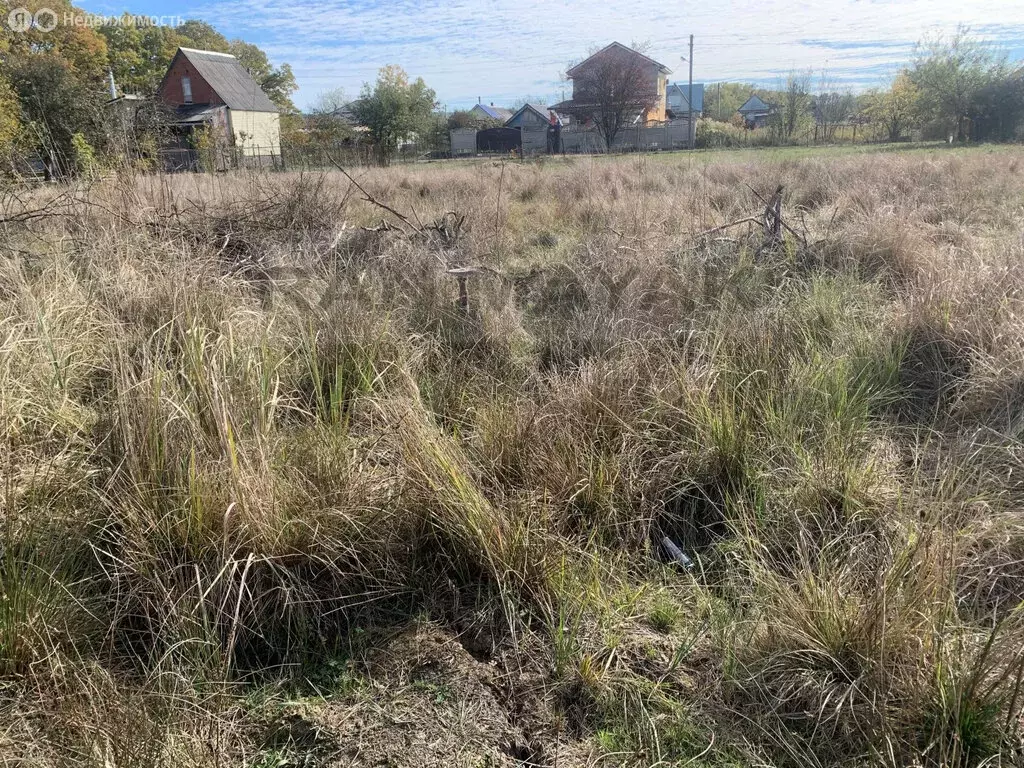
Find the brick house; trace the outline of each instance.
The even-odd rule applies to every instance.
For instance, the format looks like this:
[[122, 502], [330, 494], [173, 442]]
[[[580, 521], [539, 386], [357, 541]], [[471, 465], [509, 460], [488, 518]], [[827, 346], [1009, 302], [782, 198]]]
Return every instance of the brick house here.
[[181, 145], [187, 145], [189, 137], [199, 128], [208, 127], [214, 130], [221, 144], [240, 148], [245, 155], [280, 155], [280, 119], [279, 110], [234, 55], [179, 47], [157, 91], [158, 99], [173, 109], [172, 125]]

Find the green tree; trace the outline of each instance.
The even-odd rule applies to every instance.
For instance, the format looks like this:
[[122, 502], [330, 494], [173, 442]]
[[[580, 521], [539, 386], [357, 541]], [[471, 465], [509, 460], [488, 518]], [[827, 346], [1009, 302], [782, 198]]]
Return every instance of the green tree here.
[[1024, 138], [1024, 68], [1003, 77], [993, 78], [989, 84], [982, 87], [975, 95], [970, 108], [973, 117], [972, 136], [975, 140], [988, 141], [1012, 141]]
[[212, 26], [205, 22], [198, 20], [187, 20], [173, 29], [182, 40], [181, 45], [201, 50], [206, 50], [226, 53], [230, 52], [230, 45], [227, 39]]
[[[0, 50], [6, 54], [5, 58], [19, 58], [36, 55], [46, 55], [61, 60], [74, 76], [85, 82], [99, 83], [106, 71], [107, 52], [104, 38], [93, 28], [88, 26], [62, 23], [66, 14], [73, 17], [87, 13], [73, 6], [68, 0], [27, 0], [23, 3], [10, 3], [0, 17]], [[48, 32], [34, 26], [26, 31], [12, 31], [7, 25], [7, 13], [12, 4], [27, 8], [32, 13], [44, 7], [52, 11], [55, 16], [56, 26]]]
[[[724, 82], [705, 85], [704, 96], [704, 116], [723, 122], [729, 122], [739, 109], [757, 89], [754, 85], [747, 83]], [[685, 93], [686, 85], [682, 85]]]
[[871, 91], [867, 96], [864, 111], [866, 117], [873, 123], [883, 128], [889, 141], [900, 141], [910, 130], [918, 125], [920, 94], [912, 79], [906, 71], [901, 71], [892, 81], [888, 89]]
[[285, 64], [274, 68], [265, 52], [257, 46], [239, 39], [233, 39], [229, 44], [227, 52], [233, 54], [256, 81], [267, 95], [283, 112], [289, 113], [297, 111], [290, 98], [297, 88], [295, 78], [289, 65]]
[[20, 117], [21, 111], [18, 96], [11, 84], [4, 76], [0, 75], [0, 153], [5, 154], [9, 153], [21, 131], [21, 124]]
[[100, 30], [106, 42], [109, 66], [114, 75], [116, 84], [122, 93], [136, 93], [150, 95], [157, 89], [177, 48], [189, 42], [177, 34], [174, 29], [162, 26], [139, 26], [128, 24], [104, 25]]
[[375, 84], [365, 83], [360, 98], [352, 103], [352, 112], [358, 124], [366, 127], [373, 144], [377, 161], [382, 165], [389, 164], [401, 142], [428, 128], [436, 101], [435, 94], [420, 77], [412, 83], [403, 69], [393, 64], [381, 69]]
[[455, 110], [448, 116], [447, 125], [449, 130], [469, 129], [480, 127], [481, 122], [470, 110]]
[[952, 38], [934, 37], [918, 45], [917, 54], [909, 73], [912, 81], [920, 93], [921, 117], [930, 124], [934, 135], [955, 135], [958, 141], [967, 140], [966, 125], [973, 104], [982, 90], [1007, 76], [1005, 58], [997, 56], [991, 47], [971, 35], [964, 29], [959, 29]]
[[792, 141], [799, 131], [807, 126], [812, 120], [810, 86], [812, 74], [811, 70], [801, 71], [792, 70], [788, 75], [775, 102], [779, 105], [777, 111], [773, 113], [769, 125], [778, 140], [785, 141]]
[[100, 108], [95, 88], [76, 76], [61, 57], [51, 53], [21, 56], [8, 62], [10, 81], [18, 97], [24, 119], [22, 144], [42, 157], [48, 176], [62, 176], [75, 171], [76, 165], [73, 138], [80, 133], [85, 141], [93, 147], [102, 141]]

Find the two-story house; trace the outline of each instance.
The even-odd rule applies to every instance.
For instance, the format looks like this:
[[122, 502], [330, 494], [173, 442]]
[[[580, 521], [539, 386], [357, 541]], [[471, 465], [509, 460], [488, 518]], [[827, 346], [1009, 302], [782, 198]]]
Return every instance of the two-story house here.
[[179, 134], [185, 136], [198, 128], [207, 127], [212, 128], [222, 143], [240, 148], [244, 154], [275, 155], [280, 154], [280, 117], [278, 109], [234, 55], [224, 53], [179, 47], [157, 91], [159, 100], [174, 109], [173, 123]]
[[566, 76], [573, 81], [573, 98], [551, 107], [558, 111], [578, 115], [585, 120], [588, 111], [626, 108], [637, 112], [636, 116], [646, 123], [666, 121], [667, 76], [672, 72], [664, 65], [618, 42], [613, 42], [567, 71]]

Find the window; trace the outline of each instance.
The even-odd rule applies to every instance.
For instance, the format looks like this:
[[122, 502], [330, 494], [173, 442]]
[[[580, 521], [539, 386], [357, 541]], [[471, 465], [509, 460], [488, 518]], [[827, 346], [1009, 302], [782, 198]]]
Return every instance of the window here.
[[191, 104], [193, 100], [190, 77], [184, 75], [181, 80], [184, 103]]

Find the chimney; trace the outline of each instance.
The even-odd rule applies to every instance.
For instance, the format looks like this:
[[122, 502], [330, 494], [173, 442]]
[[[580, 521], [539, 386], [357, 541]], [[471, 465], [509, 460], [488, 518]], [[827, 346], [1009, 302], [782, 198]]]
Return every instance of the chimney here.
[[111, 101], [117, 98], [117, 95], [114, 77], [112, 69], [108, 69], [109, 79], [109, 87]]

